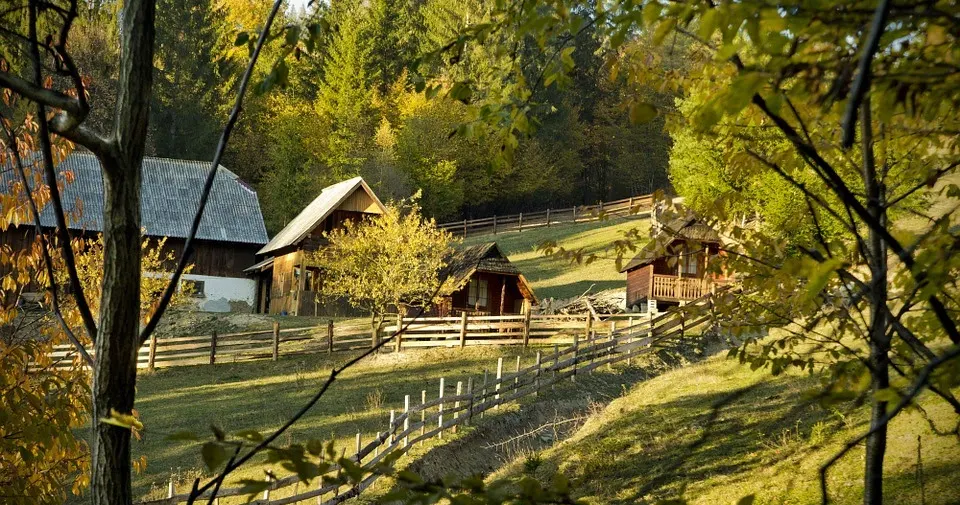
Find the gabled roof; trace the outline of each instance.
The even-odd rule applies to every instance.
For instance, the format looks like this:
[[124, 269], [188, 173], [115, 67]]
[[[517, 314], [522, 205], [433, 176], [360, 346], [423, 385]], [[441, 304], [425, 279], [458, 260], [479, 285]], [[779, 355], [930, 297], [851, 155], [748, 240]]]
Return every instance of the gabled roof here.
[[451, 281], [458, 289], [463, 286], [476, 271], [508, 275], [514, 275], [518, 277], [521, 293], [536, 304], [537, 300], [529, 284], [521, 273], [502, 252], [494, 241], [468, 247], [456, 249], [445, 261], [446, 265], [440, 272], [440, 278]]
[[360, 176], [325, 187], [314, 200], [264, 246], [257, 254], [266, 254], [276, 250], [299, 242], [303, 239], [351, 195], [361, 187], [384, 212], [386, 208]]
[[[209, 162], [147, 157], [142, 162], [141, 205], [141, 224], [148, 236], [159, 237], [186, 238], [198, 206], [201, 192], [210, 166]], [[255, 244], [267, 243], [267, 234], [256, 192], [235, 174], [220, 165], [196, 237], [205, 240]], [[66, 171], [71, 171], [74, 181], [65, 184], [61, 197], [68, 218], [79, 210], [79, 220], [68, 222], [71, 229], [98, 232], [103, 231], [103, 175], [99, 161], [93, 154], [73, 152], [57, 167], [59, 178], [64, 181]], [[16, 170], [4, 170], [0, 176], [3, 186], [1, 191], [8, 191], [12, 183], [20, 181]], [[56, 222], [52, 205], [47, 205], [41, 212], [41, 224], [45, 227], [56, 227]]]
[[658, 259], [666, 256], [668, 246], [678, 241], [689, 241], [701, 243], [721, 243], [720, 235], [711, 227], [699, 221], [694, 217], [686, 217], [673, 220], [663, 225], [661, 230], [645, 245], [631, 261], [621, 268], [621, 273], [645, 266], [652, 263]]

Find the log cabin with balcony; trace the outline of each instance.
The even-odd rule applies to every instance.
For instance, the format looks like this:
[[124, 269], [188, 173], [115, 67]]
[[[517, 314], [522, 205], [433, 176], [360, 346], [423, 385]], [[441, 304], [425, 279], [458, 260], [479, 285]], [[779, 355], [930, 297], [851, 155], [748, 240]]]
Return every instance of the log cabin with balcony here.
[[339, 315], [352, 314], [351, 309], [342, 303], [320, 301], [317, 296], [322, 286], [321, 270], [308, 262], [309, 254], [322, 248], [327, 243], [324, 233], [343, 226], [347, 220], [357, 221], [384, 213], [386, 209], [383, 204], [360, 176], [324, 188], [321, 193], [263, 247], [257, 252], [258, 262], [245, 270], [257, 281], [257, 313], [296, 315]]
[[665, 307], [680, 305], [699, 298], [728, 283], [729, 279], [727, 275], [712, 273], [709, 268], [711, 260], [720, 254], [721, 240], [719, 234], [712, 228], [692, 217], [687, 217], [657, 226], [649, 243], [644, 246], [634, 258], [621, 269], [621, 273], [627, 273], [627, 307], [638, 307], [642, 310], [659, 310]]
[[530, 285], [517, 267], [504, 255], [495, 242], [489, 242], [472, 246], [459, 248], [452, 253], [440, 273], [440, 278], [451, 283], [457, 289], [434, 306], [433, 314], [440, 316], [458, 316], [465, 312], [471, 315], [486, 316], [508, 315], [525, 313], [537, 303], [537, 299]]

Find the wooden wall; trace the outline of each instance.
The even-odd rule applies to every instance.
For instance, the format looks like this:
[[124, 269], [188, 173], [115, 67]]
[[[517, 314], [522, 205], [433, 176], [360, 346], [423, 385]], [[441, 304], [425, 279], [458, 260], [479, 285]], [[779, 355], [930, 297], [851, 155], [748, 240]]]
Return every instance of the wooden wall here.
[[[192, 274], [223, 277], [244, 278], [249, 276], [242, 271], [256, 263], [256, 253], [263, 245], [207, 241], [197, 240], [195, 244], [194, 253], [191, 261], [194, 265]], [[168, 238], [165, 244], [165, 250], [173, 252], [178, 260], [186, 241], [178, 238]], [[176, 260], [166, 268], [173, 269], [176, 264]], [[156, 245], [151, 239], [151, 246]]]
[[[488, 284], [488, 305], [478, 310], [493, 315], [501, 315], [501, 294], [504, 295], [504, 307], [503, 314], [519, 314], [522, 309], [522, 302], [524, 298], [519, 289], [517, 276], [482, 272], [475, 272], [471, 278], [479, 280], [486, 279]], [[465, 284], [462, 289], [450, 294], [450, 302], [453, 309], [461, 309], [473, 310], [475, 307], [467, 305], [469, 284]], [[520, 310], [517, 306], [517, 301], [520, 301]]]
[[654, 269], [653, 265], [648, 265], [631, 270], [627, 272], [627, 293], [626, 302], [628, 307], [633, 305], [639, 301], [646, 299], [650, 296]]

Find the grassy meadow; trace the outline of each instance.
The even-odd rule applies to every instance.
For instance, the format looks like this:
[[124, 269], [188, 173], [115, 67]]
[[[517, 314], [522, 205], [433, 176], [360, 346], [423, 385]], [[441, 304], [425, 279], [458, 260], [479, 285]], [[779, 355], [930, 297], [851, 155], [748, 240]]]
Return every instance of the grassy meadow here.
[[[518, 459], [497, 471], [496, 477], [527, 474], [546, 479], [558, 470], [574, 480], [578, 495], [588, 504], [643, 504], [682, 498], [693, 504], [734, 504], [744, 496], [755, 494], [756, 504], [807, 504], [820, 502], [818, 468], [847, 442], [867, 430], [867, 410], [847, 405], [824, 408], [804, 395], [820, 385], [816, 377], [797, 373], [772, 377], [767, 370], [754, 371], [720, 355], [664, 374], [638, 385], [591, 418], [576, 435], [552, 448]], [[956, 436], [935, 434], [921, 414], [913, 410], [898, 417], [891, 423], [885, 467], [885, 489], [887, 501], [892, 504], [943, 505], [960, 503], [955, 471], [960, 461], [960, 445]], [[829, 488], [834, 504], [862, 503], [863, 445], [850, 451], [829, 473]], [[927, 393], [920, 402], [938, 429], [950, 431], [956, 418], [945, 403]]]
[[[577, 296], [589, 289], [594, 292], [610, 289], [625, 288], [626, 276], [616, 271], [614, 258], [603, 250], [612, 242], [623, 237], [623, 232], [638, 227], [645, 234], [649, 227], [649, 220], [645, 218], [610, 217], [604, 220], [585, 223], [556, 225], [531, 229], [520, 232], [511, 231], [498, 234], [469, 237], [464, 241], [465, 246], [494, 241], [531, 283], [536, 294], [541, 298], [553, 297], [562, 298]], [[589, 265], [572, 265], [567, 261], [545, 257], [537, 250], [537, 246], [547, 240], [552, 240], [565, 249], [572, 250], [583, 248], [585, 253], [596, 253], [602, 257]]]

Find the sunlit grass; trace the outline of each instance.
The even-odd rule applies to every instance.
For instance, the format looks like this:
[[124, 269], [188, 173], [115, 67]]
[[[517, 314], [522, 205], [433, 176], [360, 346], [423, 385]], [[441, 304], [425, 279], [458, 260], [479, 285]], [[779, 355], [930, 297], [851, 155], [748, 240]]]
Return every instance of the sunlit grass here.
[[[650, 228], [646, 218], [631, 218], [613, 217], [606, 220], [586, 223], [557, 225], [518, 232], [513, 231], [499, 234], [470, 237], [465, 241], [466, 245], [494, 241], [531, 283], [537, 296], [541, 298], [551, 297], [564, 298], [579, 295], [592, 287], [593, 292], [609, 289], [625, 288], [626, 276], [617, 271], [612, 251], [606, 251], [614, 240], [621, 239], [627, 230], [639, 228], [643, 234]], [[573, 265], [568, 261], [547, 257], [537, 250], [538, 245], [549, 240], [568, 250], [583, 249], [586, 254], [594, 253], [601, 257], [589, 265]]]

